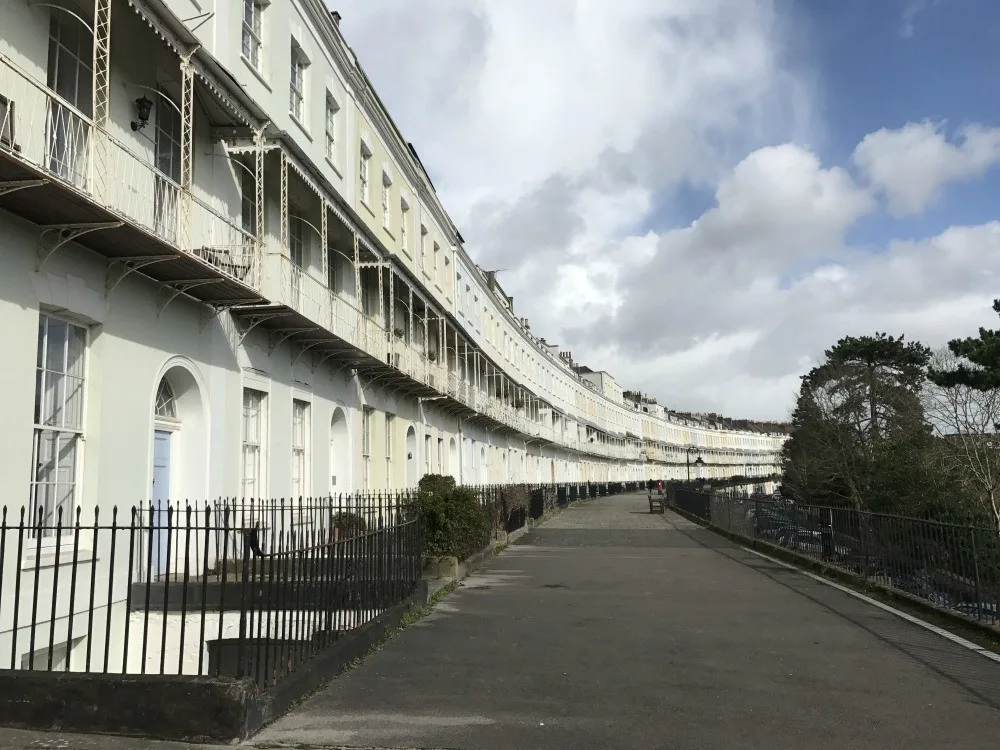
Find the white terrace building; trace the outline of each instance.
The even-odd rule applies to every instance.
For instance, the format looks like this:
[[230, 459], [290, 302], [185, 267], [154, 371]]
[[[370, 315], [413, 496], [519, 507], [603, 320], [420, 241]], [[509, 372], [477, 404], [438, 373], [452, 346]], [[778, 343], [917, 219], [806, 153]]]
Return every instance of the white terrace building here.
[[[649, 402], [627, 398], [607, 373], [581, 374], [569, 354], [534, 337], [490, 272], [479, 270], [464, 249], [412, 146], [402, 138], [321, 0], [4, 0], [0, 2], [0, 322], [5, 332], [5, 363], [0, 369], [0, 497], [10, 506], [6, 529], [16, 525], [21, 504], [42, 507], [46, 523], [152, 501], [303, 496], [412, 487], [427, 472], [448, 473], [465, 483], [621, 481], [696, 476], [768, 475], [776, 471], [783, 434], [723, 429], [695, 419], [680, 420]], [[56, 627], [38, 636], [57, 665], [80, 646], [65, 615], [77, 606], [55, 595], [59, 561], [70, 558], [51, 533], [24, 554], [7, 533], [0, 582], [0, 655], [22, 665], [31, 640], [12, 641], [11, 579], [41, 578], [44, 596], [59, 600]], [[95, 643], [94, 659], [115, 643], [125, 616], [126, 575], [100, 580], [118, 611], [103, 643]], [[121, 567], [130, 550], [88, 549], [105, 573]], [[83, 569], [73, 585], [82, 592], [98, 577]]]
[[773, 473], [784, 435], [684, 424], [627, 400], [608, 374], [580, 375], [568, 355], [534, 337], [494, 278], [471, 261], [411, 145], [398, 132], [321, 0], [4, 0], [0, 5], [0, 318], [7, 336], [0, 391], [4, 449], [0, 454], [0, 492], [13, 506], [29, 500], [47, 510], [190, 498], [299, 496], [412, 486], [426, 472], [448, 473], [466, 483], [635, 480], [684, 477], [695, 454], [700, 476]]

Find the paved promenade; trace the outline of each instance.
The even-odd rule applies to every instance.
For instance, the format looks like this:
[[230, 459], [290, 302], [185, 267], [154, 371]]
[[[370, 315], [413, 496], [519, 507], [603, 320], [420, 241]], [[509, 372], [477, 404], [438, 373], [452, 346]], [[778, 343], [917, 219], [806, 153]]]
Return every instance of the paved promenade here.
[[[257, 747], [475, 750], [708, 748], [865, 748], [997, 748], [1000, 738], [1000, 665], [829, 586], [755, 556], [672, 514], [650, 516], [644, 495], [592, 500], [574, 507], [508, 549], [483, 572], [474, 576], [422, 620], [253, 740]], [[120, 748], [177, 749], [173, 744], [33, 739], [0, 731], [0, 747]]]
[[297, 747], [442, 748], [467, 750], [709, 748], [997, 748], [1000, 739], [1000, 665], [837, 590], [751, 554], [673, 514], [650, 516], [644, 495], [591, 500], [574, 507], [509, 549], [484, 572], [471, 578], [429, 616], [259, 736], [255, 744]]

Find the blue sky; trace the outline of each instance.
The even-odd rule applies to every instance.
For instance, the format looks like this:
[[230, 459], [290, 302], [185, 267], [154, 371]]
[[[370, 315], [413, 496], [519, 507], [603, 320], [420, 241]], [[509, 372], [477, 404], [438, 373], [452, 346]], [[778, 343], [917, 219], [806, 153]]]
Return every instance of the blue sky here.
[[[866, 134], [884, 127], [892, 129], [919, 120], [945, 121], [948, 135], [965, 123], [1000, 124], [1000, 2], [989, 0], [794, 0], [796, 13], [808, 30], [808, 61], [819, 72], [818, 107], [826, 128], [826, 141], [816, 146], [825, 162], [847, 165], [854, 147]], [[880, 213], [861, 219], [848, 234], [849, 242], [881, 245], [891, 238], [928, 236], [952, 224], [979, 224], [996, 216], [996, 195], [1000, 194], [1000, 173], [994, 169], [984, 177], [948, 187], [924, 215], [897, 221]], [[919, 9], [909, 16], [907, 9]]]
[[[971, 123], [987, 125], [1000, 124], [1000, 3], [995, 0], [780, 0], [778, 8], [795, 33], [785, 54], [792, 65], [812, 71], [819, 127], [813, 143], [804, 144], [816, 152], [827, 166], [840, 165], [857, 174], [851, 163], [851, 153], [864, 136], [883, 127], [892, 129], [923, 120], [942, 122], [950, 139], [960, 126]], [[922, 215], [897, 219], [880, 212], [862, 218], [848, 231], [847, 239], [854, 246], [869, 246], [876, 252], [891, 239], [925, 237], [952, 225], [980, 224], [995, 217], [1000, 185], [1000, 170], [992, 170], [983, 177], [949, 186]], [[714, 188], [683, 183], [677, 186], [642, 223], [641, 229], [658, 231], [692, 221], [715, 204]]]

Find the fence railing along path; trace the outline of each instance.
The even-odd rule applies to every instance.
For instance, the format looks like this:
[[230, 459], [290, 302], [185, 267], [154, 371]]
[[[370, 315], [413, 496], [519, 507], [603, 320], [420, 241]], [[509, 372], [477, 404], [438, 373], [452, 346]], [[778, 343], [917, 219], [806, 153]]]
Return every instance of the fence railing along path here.
[[413, 492], [302, 500], [226, 501], [213, 504], [77, 511], [70, 518], [3, 509], [0, 522], [0, 668], [143, 674], [173, 674], [253, 677], [263, 689], [346, 633], [409, 597], [422, 573], [420, 512]]
[[750, 538], [763, 540], [820, 560], [878, 584], [921, 598], [931, 603], [994, 626], [1000, 625], [1000, 535], [996, 529], [836, 507], [804, 504], [765, 497], [744, 497], [678, 488], [671, 493], [672, 504], [723, 529]]
[[[49, 507], [0, 509], [0, 669], [143, 675], [185, 675], [251, 677], [264, 690], [349, 632], [410, 597], [420, 579], [423, 566], [422, 522], [417, 491], [403, 491], [292, 499], [226, 499], [211, 503], [170, 503], [64, 511]], [[579, 499], [637, 489], [639, 484], [603, 482], [519, 485], [529, 491], [528, 507], [510, 508], [505, 492], [511, 485], [472, 486], [497, 531], [512, 531], [551, 508]]]

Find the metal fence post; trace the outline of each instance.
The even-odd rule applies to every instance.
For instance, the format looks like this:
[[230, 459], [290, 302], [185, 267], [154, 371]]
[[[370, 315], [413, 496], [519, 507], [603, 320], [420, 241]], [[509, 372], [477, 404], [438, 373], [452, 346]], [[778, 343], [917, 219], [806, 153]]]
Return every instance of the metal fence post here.
[[982, 601], [980, 577], [976, 539], [976, 530], [971, 528], [969, 530], [971, 536], [975, 582], [976, 607], [977, 619], [983, 620], [982, 605]]
[[245, 677], [245, 664], [247, 644], [247, 618], [248, 612], [247, 591], [250, 567], [250, 546], [244, 534], [243, 545], [242, 578], [240, 609], [239, 636], [237, 659], [237, 679]]

